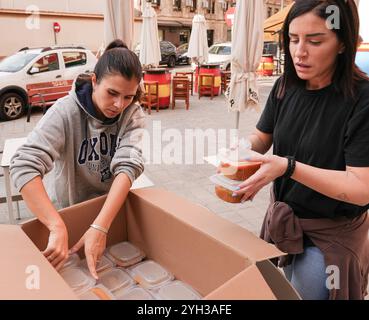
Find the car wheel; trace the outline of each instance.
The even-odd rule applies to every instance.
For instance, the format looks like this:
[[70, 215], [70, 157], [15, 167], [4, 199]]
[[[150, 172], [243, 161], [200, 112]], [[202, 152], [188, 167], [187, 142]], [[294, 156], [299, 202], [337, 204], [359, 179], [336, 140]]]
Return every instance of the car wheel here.
[[175, 67], [176, 59], [174, 56], [170, 56], [172, 57], [169, 57], [168, 64], [167, 64], [169, 68], [173, 68]]
[[4, 120], [13, 120], [21, 117], [23, 114], [25, 110], [25, 102], [24, 100], [19, 94], [10, 92], [12, 93], [7, 93], [1, 96], [0, 99], [0, 118]]

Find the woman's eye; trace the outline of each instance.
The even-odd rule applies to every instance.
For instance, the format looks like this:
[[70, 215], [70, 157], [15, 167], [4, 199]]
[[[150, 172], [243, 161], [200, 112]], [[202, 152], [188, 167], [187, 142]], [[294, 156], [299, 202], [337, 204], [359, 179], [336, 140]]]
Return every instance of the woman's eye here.
[[291, 39], [290, 42], [293, 43], [298, 43], [299, 40], [297, 39]]
[[320, 45], [321, 43], [321, 41], [310, 41], [311, 44], [316, 45]]
[[117, 93], [109, 91], [107, 92], [112, 96], [117, 96]]

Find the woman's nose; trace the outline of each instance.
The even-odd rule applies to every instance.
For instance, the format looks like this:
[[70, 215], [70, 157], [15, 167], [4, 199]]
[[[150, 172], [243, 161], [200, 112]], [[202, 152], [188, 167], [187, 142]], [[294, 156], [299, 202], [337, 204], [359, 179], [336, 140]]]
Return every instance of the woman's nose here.
[[305, 46], [301, 41], [297, 46], [296, 48], [295, 55], [298, 58], [302, 58], [306, 56], [307, 56], [307, 51]]
[[121, 109], [123, 106], [124, 99], [120, 97], [118, 98], [114, 101], [114, 105], [117, 109]]

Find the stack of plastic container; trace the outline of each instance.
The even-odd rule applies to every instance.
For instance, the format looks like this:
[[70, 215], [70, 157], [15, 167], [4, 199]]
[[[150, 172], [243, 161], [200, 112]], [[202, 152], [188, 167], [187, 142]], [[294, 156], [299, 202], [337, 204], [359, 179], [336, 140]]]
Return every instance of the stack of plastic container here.
[[104, 286], [102, 284], [98, 284], [79, 295], [80, 300], [116, 300], [115, 296]]
[[96, 284], [96, 280], [91, 276], [84, 272], [81, 268], [74, 266], [70, 266], [60, 271], [61, 276], [77, 295], [79, 295], [83, 293], [91, 288]]
[[96, 284], [95, 279], [90, 275], [85, 258], [82, 262], [77, 254], [71, 255], [60, 273], [65, 280], [81, 299], [86, 300], [110, 300], [114, 299], [123, 300], [173, 300], [177, 299], [190, 300], [201, 299], [200, 295], [188, 285], [180, 281], [174, 279], [174, 275], [172, 274], [153, 260], [144, 260], [145, 254], [138, 248], [128, 242], [122, 242], [107, 248], [96, 267], [99, 279]]
[[246, 160], [251, 155], [251, 143], [245, 139], [241, 139], [236, 146], [230, 149], [223, 149], [219, 151], [218, 158], [220, 165], [219, 169], [221, 173], [214, 175], [209, 178], [215, 185], [215, 192], [218, 197], [224, 201], [231, 203], [240, 203], [242, 200], [243, 194], [237, 196], [234, 192], [239, 190], [239, 185], [257, 171], [260, 168], [261, 162], [250, 162]]

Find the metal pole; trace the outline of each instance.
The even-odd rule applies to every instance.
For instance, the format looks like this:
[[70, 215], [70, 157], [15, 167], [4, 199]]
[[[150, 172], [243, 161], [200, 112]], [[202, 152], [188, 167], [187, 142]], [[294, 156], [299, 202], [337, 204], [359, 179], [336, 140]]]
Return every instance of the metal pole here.
[[281, 0], [281, 11], [284, 7], [284, 0]]
[[57, 45], [57, 40], [56, 33], [54, 30], [54, 37], [55, 45]]

